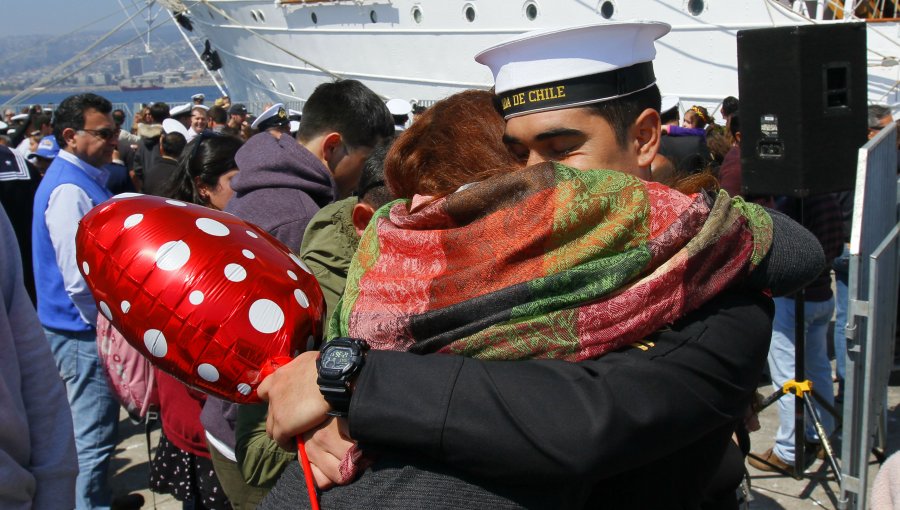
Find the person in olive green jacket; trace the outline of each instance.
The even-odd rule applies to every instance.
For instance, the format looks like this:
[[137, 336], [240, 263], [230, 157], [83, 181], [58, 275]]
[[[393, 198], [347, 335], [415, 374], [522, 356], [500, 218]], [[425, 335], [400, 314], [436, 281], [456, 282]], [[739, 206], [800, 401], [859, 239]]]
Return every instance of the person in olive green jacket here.
[[[392, 142], [392, 137], [378, 145], [366, 161], [355, 195], [323, 207], [311, 220], [304, 233], [299, 255], [313, 273], [320, 285], [326, 302], [326, 325], [344, 291], [347, 272], [360, 240], [360, 236], [377, 209], [394, 199], [385, 184], [383, 173], [383, 161]], [[297, 458], [296, 454], [282, 449], [266, 435], [267, 404], [239, 406], [236, 425], [236, 452], [237, 461], [245, 482], [255, 487], [272, 488], [286, 466]]]

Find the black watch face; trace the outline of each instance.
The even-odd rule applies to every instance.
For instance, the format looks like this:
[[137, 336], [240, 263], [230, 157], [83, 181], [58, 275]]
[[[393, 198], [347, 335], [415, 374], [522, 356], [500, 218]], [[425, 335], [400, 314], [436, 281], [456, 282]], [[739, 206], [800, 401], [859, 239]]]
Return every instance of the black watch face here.
[[353, 349], [350, 347], [332, 347], [327, 349], [322, 353], [321, 360], [321, 367], [330, 371], [342, 372], [352, 363], [353, 357]]

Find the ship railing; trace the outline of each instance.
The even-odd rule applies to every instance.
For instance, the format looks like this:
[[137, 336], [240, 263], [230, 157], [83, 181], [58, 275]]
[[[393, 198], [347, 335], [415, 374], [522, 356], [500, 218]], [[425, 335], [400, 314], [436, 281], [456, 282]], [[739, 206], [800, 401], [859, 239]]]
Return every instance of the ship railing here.
[[790, 2], [794, 11], [812, 19], [821, 20], [856, 20], [870, 22], [895, 22], [900, 21], [900, 0], [794, 0]]
[[[52, 113], [58, 104], [50, 102], [45, 103], [23, 103], [12, 105], [7, 105], [4, 109], [8, 108], [17, 113], [27, 112], [31, 107], [37, 105], [41, 106], [42, 111]], [[112, 103], [113, 110], [118, 109], [122, 109], [126, 115], [126, 121], [133, 118], [133, 112], [136, 111], [132, 106], [127, 103], [123, 103]], [[138, 104], [138, 109], [141, 107]]]

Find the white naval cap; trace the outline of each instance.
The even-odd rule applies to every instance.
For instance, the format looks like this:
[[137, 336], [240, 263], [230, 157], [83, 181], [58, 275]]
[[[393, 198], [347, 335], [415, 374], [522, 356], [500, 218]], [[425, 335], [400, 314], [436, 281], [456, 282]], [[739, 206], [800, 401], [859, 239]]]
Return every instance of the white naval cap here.
[[25, 113], [21, 113], [23, 114], [19, 114], [12, 116], [10, 120], [13, 121], [26, 120], [29, 116], [29, 114]]
[[387, 101], [386, 105], [389, 111], [392, 116], [398, 116], [409, 115], [412, 111], [412, 106], [408, 100], [398, 98], [394, 98]]
[[252, 122], [251, 127], [253, 129], [257, 129], [261, 131], [274, 127], [288, 125], [290, 121], [287, 112], [282, 103], [276, 103], [263, 112]]
[[587, 25], [561, 29], [546, 29], [526, 33], [484, 50], [476, 55], [475, 60], [491, 69], [495, 79], [495, 91], [500, 97], [504, 116], [508, 118], [529, 113], [580, 106], [610, 100], [643, 90], [655, 84], [652, 62], [656, 54], [654, 41], [668, 33], [671, 28], [669, 24], [653, 21], [622, 21]]
[[177, 117], [184, 114], [189, 113], [194, 105], [190, 103], [186, 103], [181, 105], [171, 108], [169, 112], [170, 117]]
[[187, 129], [181, 122], [172, 118], [168, 118], [163, 120], [162, 125], [163, 132], [167, 134], [174, 133], [179, 133], [186, 137], [188, 136]]
[[660, 113], [665, 113], [673, 109], [678, 107], [680, 103], [680, 97], [670, 95], [666, 95], [661, 98], [661, 104]]
[[200, 100], [205, 99], [205, 95], [202, 93], [198, 93], [191, 96], [192, 101], [193, 100]]
[[207, 106], [202, 104], [193, 104], [191, 107], [192, 112], [195, 109], [200, 109], [204, 111], [209, 111], [210, 107]]

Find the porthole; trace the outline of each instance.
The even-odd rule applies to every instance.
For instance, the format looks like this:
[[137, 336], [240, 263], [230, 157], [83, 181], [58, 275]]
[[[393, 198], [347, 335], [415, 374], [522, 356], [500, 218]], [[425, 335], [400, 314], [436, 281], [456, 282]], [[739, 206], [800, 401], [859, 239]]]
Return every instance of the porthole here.
[[371, 10], [370, 13], [370, 19], [372, 23], [377, 23], [378, 19], [378, 18], [377, 14], [375, 10]]
[[311, 14], [311, 19], [314, 25], [318, 23], [318, 19], [316, 14], [317, 13], [313, 12]]
[[538, 14], [538, 8], [535, 2], [526, 2], [524, 12], [526, 17], [529, 21], [533, 21], [537, 18]]
[[476, 11], [474, 5], [470, 4], [466, 4], [464, 8], [464, 13], [465, 17], [468, 22], [474, 22], [476, 15]]
[[296, 90], [294, 84], [291, 82], [288, 83], [291, 92], [296, 92]]
[[259, 21], [255, 10], [251, 10], [250, 13], [252, 19], [256, 22], [258, 22]]
[[615, 4], [611, 1], [603, 1], [600, 7], [600, 12], [601, 16], [605, 19], [610, 19], [614, 16], [615, 12]]
[[692, 16], [699, 16], [705, 9], [705, 0], [688, 0], [688, 10]]
[[258, 17], [261, 22], [265, 23], [266, 21], [266, 19], [264, 14], [261, 10], [259, 11], [258, 12]]
[[415, 22], [418, 24], [422, 22], [423, 16], [421, 8], [418, 6], [414, 6], [412, 9], [412, 16]]
[[275, 81], [273, 80], [275, 79], [270, 79], [270, 83], [272, 87], [272, 88], [277, 90], [277, 86]]

